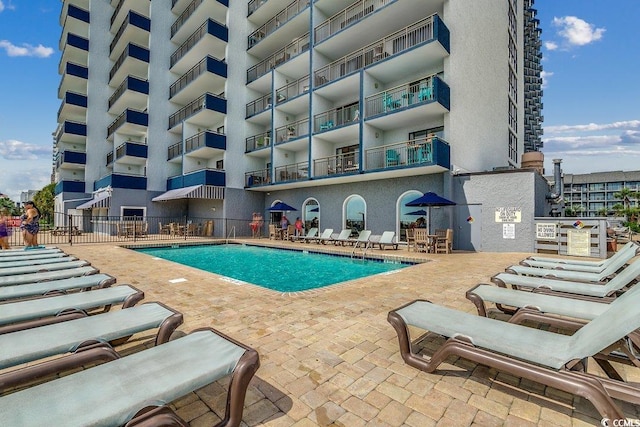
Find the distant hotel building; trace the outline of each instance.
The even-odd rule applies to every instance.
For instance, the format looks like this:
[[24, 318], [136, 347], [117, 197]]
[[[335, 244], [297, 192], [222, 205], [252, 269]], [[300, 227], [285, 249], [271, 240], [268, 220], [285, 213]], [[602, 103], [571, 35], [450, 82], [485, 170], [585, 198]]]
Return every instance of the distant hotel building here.
[[540, 32], [532, 0], [486, 0], [464, 1], [426, 0], [252, 0], [247, 2], [223, 0], [63, 0], [60, 20], [62, 24], [58, 124], [55, 137], [56, 212], [85, 208], [86, 215], [188, 215], [221, 219], [251, 219], [251, 212], [263, 211], [278, 199], [294, 206], [305, 222], [319, 216], [320, 227], [342, 228], [351, 223], [377, 231], [399, 229], [408, 218], [405, 203], [430, 190], [447, 196], [451, 174], [520, 167], [522, 153], [541, 149], [541, 97]]
[[[579, 208], [577, 216], [607, 216], [602, 214], [604, 209], [609, 214], [615, 205], [624, 205], [624, 200], [616, 196], [624, 187], [634, 192], [640, 191], [640, 171], [632, 171], [628, 172], [618, 171], [602, 172], [584, 174], [564, 174], [563, 178], [565, 207], [575, 210]], [[630, 204], [635, 205], [635, 201], [632, 200]]]

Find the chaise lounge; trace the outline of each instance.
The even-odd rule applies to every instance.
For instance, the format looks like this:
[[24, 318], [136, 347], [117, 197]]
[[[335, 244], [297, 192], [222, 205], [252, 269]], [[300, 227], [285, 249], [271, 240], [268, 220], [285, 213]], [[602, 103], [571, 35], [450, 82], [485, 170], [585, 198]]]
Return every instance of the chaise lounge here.
[[73, 261], [58, 263], [51, 263], [36, 265], [30, 265], [18, 267], [0, 268], [0, 276], [12, 276], [32, 273], [36, 273], [50, 271], [70, 269], [79, 267], [90, 266], [91, 264], [84, 260]]
[[74, 290], [89, 290], [93, 288], [106, 288], [116, 283], [116, 278], [106, 274], [93, 274], [93, 275], [41, 282], [41, 283], [24, 284], [9, 286], [0, 286], [0, 301], [11, 300], [30, 297], [41, 296], [49, 296], [61, 294], [65, 294], [69, 291]]
[[591, 264], [574, 264], [561, 261], [549, 261], [549, 257], [544, 260], [527, 258], [520, 262], [520, 265], [525, 266], [551, 269], [555, 269], [596, 273], [600, 273], [612, 264], [618, 263], [622, 260], [626, 263], [636, 256], [640, 250], [640, 246], [634, 242], [629, 242], [611, 257], [605, 260], [599, 262], [595, 262]]
[[384, 231], [377, 243], [379, 247], [380, 250], [385, 250], [387, 246], [391, 246], [394, 250], [398, 250], [398, 244], [396, 240], [395, 242], [395, 232], [391, 231]]
[[0, 287], [5, 286], [25, 284], [41, 282], [60, 279], [90, 275], [99, 273], [99, 270], [93, 267], [87, 266], [86, 267], [72, 268], [62, 270], [13, 275], [9, 276], [0, 276]]

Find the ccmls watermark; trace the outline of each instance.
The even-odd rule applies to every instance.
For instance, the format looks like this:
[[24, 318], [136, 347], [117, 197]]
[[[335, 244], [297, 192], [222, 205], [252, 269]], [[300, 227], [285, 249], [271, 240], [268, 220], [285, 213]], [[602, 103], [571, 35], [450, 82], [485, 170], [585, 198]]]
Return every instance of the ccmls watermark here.
[[636, 420], [630, 419], [617, 419], [611, 420], [607, 418], [603, 418], [601, 421], [601, 425], [604, 427], [640, 427], [640, 420], [634, 419]]

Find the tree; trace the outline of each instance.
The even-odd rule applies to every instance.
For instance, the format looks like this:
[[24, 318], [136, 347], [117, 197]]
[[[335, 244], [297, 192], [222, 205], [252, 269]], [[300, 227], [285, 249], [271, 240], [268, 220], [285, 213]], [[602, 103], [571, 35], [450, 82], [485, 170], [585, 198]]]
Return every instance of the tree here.
[[601, 208], [597, 210], [598, 217], [599, 216], [608, 216], [608, 212], [607, 208]]
[[566, 217], [573, 217], [578, 216], [581, 211], [582, 213], [583, 207], [579, 204], [571, 204], [570, 206], [566, 207], [564, 211]]
[[630, 199], [634, 199], [637, 201], [638, 197], [638, 193], [634, 191], [627, 187], [623, 187], [620, 191], [614, 193], [614, 197], [618, 199], [622, 199], [623, 201], [623, 205], [625, 210], [629, 208], [630, 206]]
[[4, 197], [0, 199], [0, 210], [2, 210], [6, 209], [9, 215], [12, 216], [19, 215], [20, 211], [15, 202], [14, 202], [8, 198]]
[[54, 209], [55, 187], [55, 182], [47, 185], [35, 194], [34, 201], [36, 205], [40, 211], [42, 219], [44, 223], [51, 223], [53, 218]]

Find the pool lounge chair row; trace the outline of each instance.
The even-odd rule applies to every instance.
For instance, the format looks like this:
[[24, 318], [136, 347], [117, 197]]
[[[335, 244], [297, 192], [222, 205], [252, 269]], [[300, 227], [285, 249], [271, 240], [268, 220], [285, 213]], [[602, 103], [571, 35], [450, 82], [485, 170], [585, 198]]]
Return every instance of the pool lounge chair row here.
[[[626, 417], [616, 399], [640, 405], [640, 389], [636, 384], [626, 383], [610, 362], [640, 367], [640, 340], [640, 318], [636, 310], [640, 302], [640, 287], [630, 287], [640, 275], [640, 262], [636, 261], [621, 269], [606, 285], [539, 277], [530, 277], [504, 273], [497, 274], [492, 280], [502, 286], [509, 284], [507, 276], [527, 279], [530, 291], [521, 290], [527, 287], [522, 284], [513, 289], [481, 284], [469, 290], [466, 295], [478, 308], [478, 316], [436, 305], [426, 300], [416, 300], [389, 312], [388, 319], [398, 335], [401, 356], [408, 365], [431, 373], [451, 355], [481, 364], [588, 399], [605, 419], [621, 420]], [[418, 328], [445, 337], [446, 341], [428, 359], [414, 352], [410, 332], [410, 328]], [[575, 332], [571, 336], [519, 324], [526, 320], [547, 324]], [[508, 322], [489, 318], [487, 303], [495, 303], [497, 308], [512, 315]], [[587, 358], [593, 358], [608, 377], [588, 373], [586, 363]], [[552, 294], [538, 293], [538, 289], [563, 290]]]
[[[0, 378], [0, 410], [5, 425], [187, 425], [165, 405], [174, 400], [231, 374], [225, 415], [219, 425], [240, 425], [247, 387], [259, 366], [258, 352], [213, 329], [199, 330], [169, 342], [171, 335], [183, 321], [183, 315], [158, 301], [135, 305], [145, 297], [141, 290], [127, 285], [113, 286], [117, 279], [86, 266], [37, 273], [24, 269], [2, 277], [13, 284], [0, 286]], [[132, 335], [157, 328], [153, 347], [122, 358], [114, 347], [126, 342]], [[53, 374], [96, 364], [90, 368], [42, 383]], [[64, 270], [68, 274], [53, 281], [40, 281]], [[40, 384], [13, 392], [35, 380], [39, 380]], [[22, 279], [8, 280], [26, 275], [32, 282]], [[109, 311], [115, 305], [121, 306], [119, 310]]]
[[345, 229], [337, 234], [333, 232], [334, 230], [330, 228], [324, 230], [321, 235], [318, 235], [318, 228], [311, 228], [306, 236], [297, 237], [294, 241], [299, 241], [307, 243], [314, 242], [320, 244], [331, 244], [344, 246], [347, 245], [361, 245], [365, 244], [376, 245], [382, 250], [388, 247], [398, 250], [398, 243], [395, 238], [395, 232], [390, 231], [386, 231], [380, 236], [372, 236], [370, 230], [362, 230], [357, 238], [351, 238], [352, 229]]

